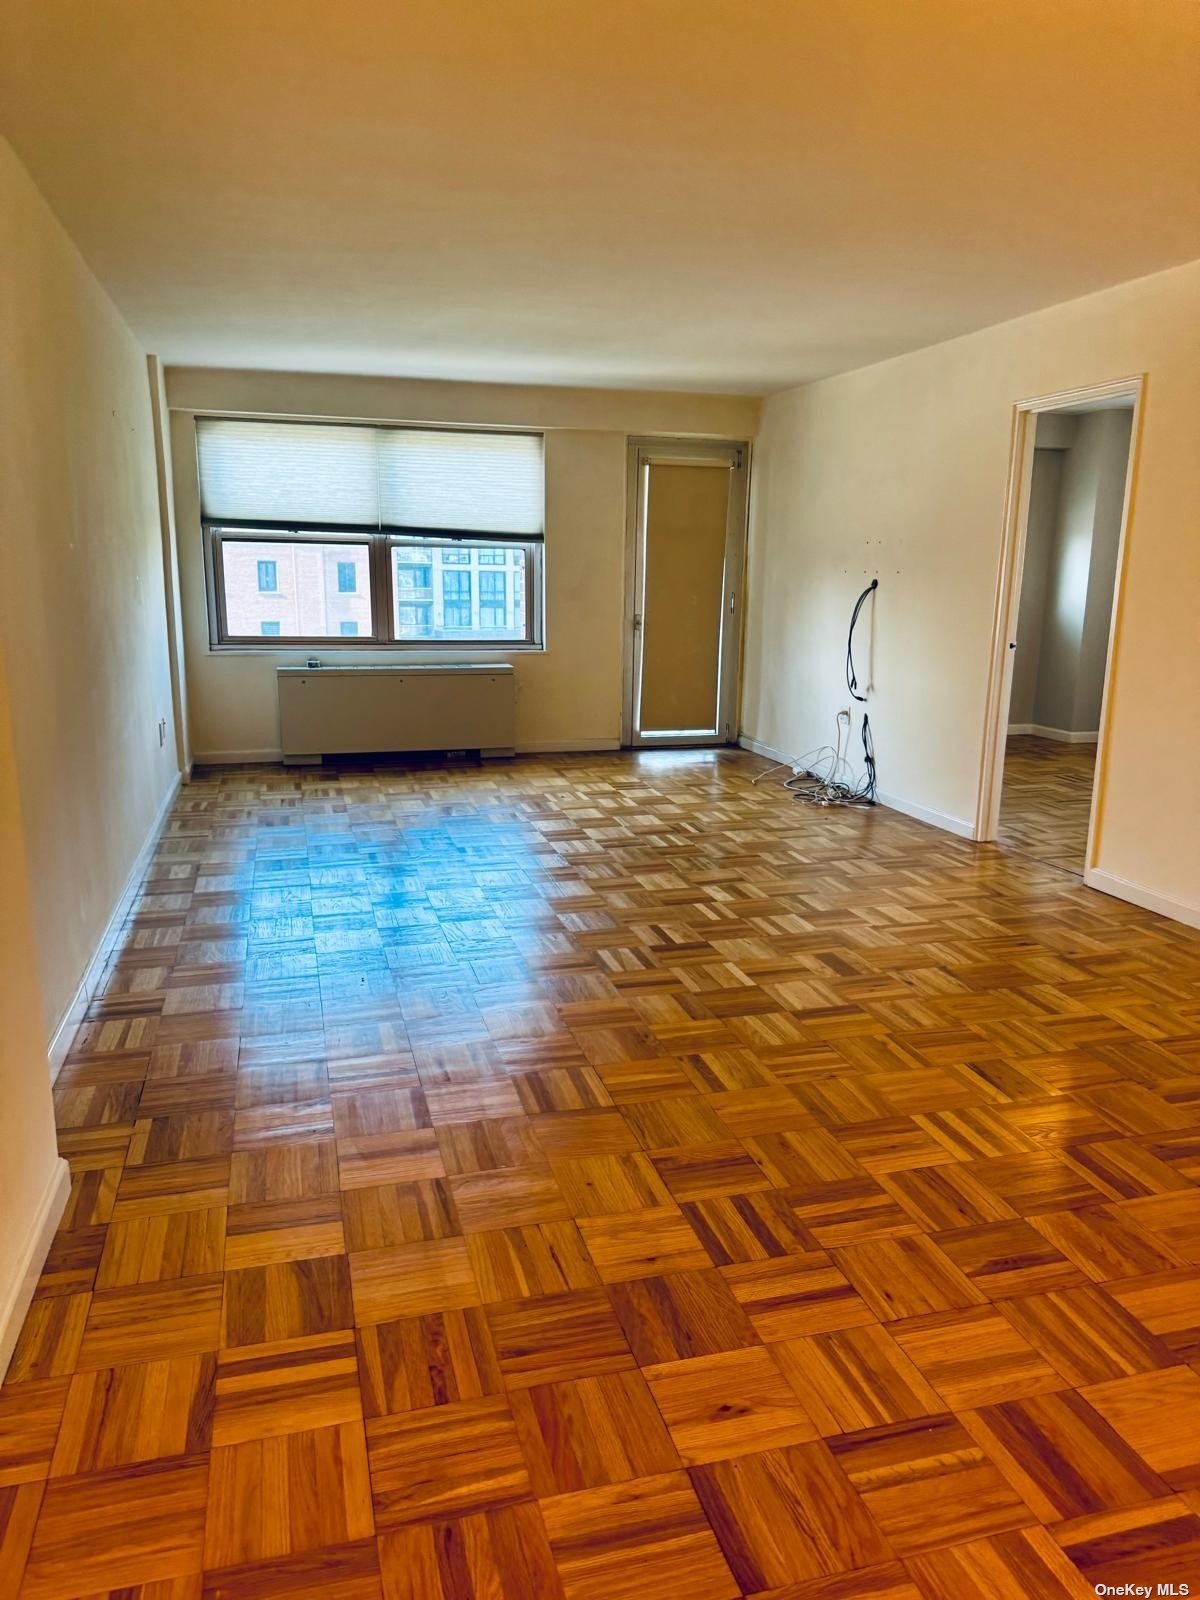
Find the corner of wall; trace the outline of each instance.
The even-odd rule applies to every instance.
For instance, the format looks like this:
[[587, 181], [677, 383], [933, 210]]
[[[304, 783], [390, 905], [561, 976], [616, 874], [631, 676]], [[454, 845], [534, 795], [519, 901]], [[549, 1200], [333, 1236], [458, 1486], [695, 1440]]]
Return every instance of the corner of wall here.
[[192, 760], [189, 729], [177, 531], [174, 508], [173, 470], [170, 425], [163, 364], [156, 354], [147, 355], [161, 537], [168, 643], [168, 653], [174, 717], [177, 761], [186, 782], [190, 778]]
[[128, 876], [71, 1002], [55, 1026], [48, 1049], [51, 1081], [57, 1079], [71, 1045], [74, 1033], [81, 1024], [119, 941], [121, 933], [150, 864], [158, 840], [183, 781], [190, 781], [190, 763], [185, 773], [181, 772], [166, 794]]
[[70, 1196], [71, 1175], [67, 1160], [55, 1157], [15, 1269], [8, 1284], [0, 1287], [0, 1383], [6, 1374], [27, 1313], [32, 1302], [39, 1276]]

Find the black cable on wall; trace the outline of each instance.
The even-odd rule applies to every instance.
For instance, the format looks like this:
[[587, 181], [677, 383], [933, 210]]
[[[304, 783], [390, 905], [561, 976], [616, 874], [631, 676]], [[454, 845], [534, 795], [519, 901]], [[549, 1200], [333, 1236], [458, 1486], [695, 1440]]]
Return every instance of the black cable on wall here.
[[849, 626], [846, 650], [846, 681], [848, 689], [854, 699], [862, 703], [866, 703], [866, 696], [858, 693], [858, 683], [854, 667], [853, 654], [853, 640], [854, 632], [860, 613], [868, 598], [878, 588], [878, 579], [873, 579], [858, 597], [853, 609]]

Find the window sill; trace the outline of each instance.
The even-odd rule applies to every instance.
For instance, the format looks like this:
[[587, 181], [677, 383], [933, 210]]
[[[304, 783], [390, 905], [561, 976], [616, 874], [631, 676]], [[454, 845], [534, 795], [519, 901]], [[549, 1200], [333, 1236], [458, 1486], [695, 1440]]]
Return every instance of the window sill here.
[[387, 654], [395, 656], [456, 653], [474, 656], [505, 656], [513, 654], [546, 653], [545, 643], [513, 642], [500, 641], [473, 643], [457, 641], [434, 641], [406, 644], [360, 640], [351, 645], [335, 641], [305, 644], [240, 641], [208, 644], [209, 655], [282, 655], [301, 658], [301, 665], [310, 657]]

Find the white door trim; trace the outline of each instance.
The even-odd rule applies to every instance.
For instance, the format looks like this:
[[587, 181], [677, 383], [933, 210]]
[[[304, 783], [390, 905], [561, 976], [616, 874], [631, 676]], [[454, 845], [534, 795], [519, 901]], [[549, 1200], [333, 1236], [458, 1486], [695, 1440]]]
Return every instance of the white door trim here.
[[975, 832], [977, 841], [994, 841], [998, 835], [1005, 743], [1008, 727], [1016, 625], [1020, 601], [1035, 446], [1036, 416], [1046, 412], [1074, 410], [1099, 402], [1130, 399], [1133, 413], [1118, 549], [1113, 608], [1110, 622], [1084, 874], [1085, 882], [1097, 864], [1107, 773], [1113, 667], [1123, 608], [1128, 529], [1135, 490], [1146, 380], [1143, 374], [1020, 401], [1014, 408], [1009, 473], [1005, 499], [1004, 534], [999, 564]]

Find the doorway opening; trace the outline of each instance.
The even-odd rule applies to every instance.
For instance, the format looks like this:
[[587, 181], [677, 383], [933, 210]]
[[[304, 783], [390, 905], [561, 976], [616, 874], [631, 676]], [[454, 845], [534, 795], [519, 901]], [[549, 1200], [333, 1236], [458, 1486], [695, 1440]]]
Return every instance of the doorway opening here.
[[741, 643], [741, 595], [747, 508], [747, 445], [714, 441], [634, 441], [630, 445], [623, 743], [635, 746], [700, 746], [736, 742], [737, 704]]
[[1141, 396], [1140, 378], [1029, 402], [1017, 408], [1010, 499], [1012, 513], [998, 595], [996, 647], [977, 836], [1084, 879], [1095, 864], [1100, 829], [1109, 675], [1118, 613]]

